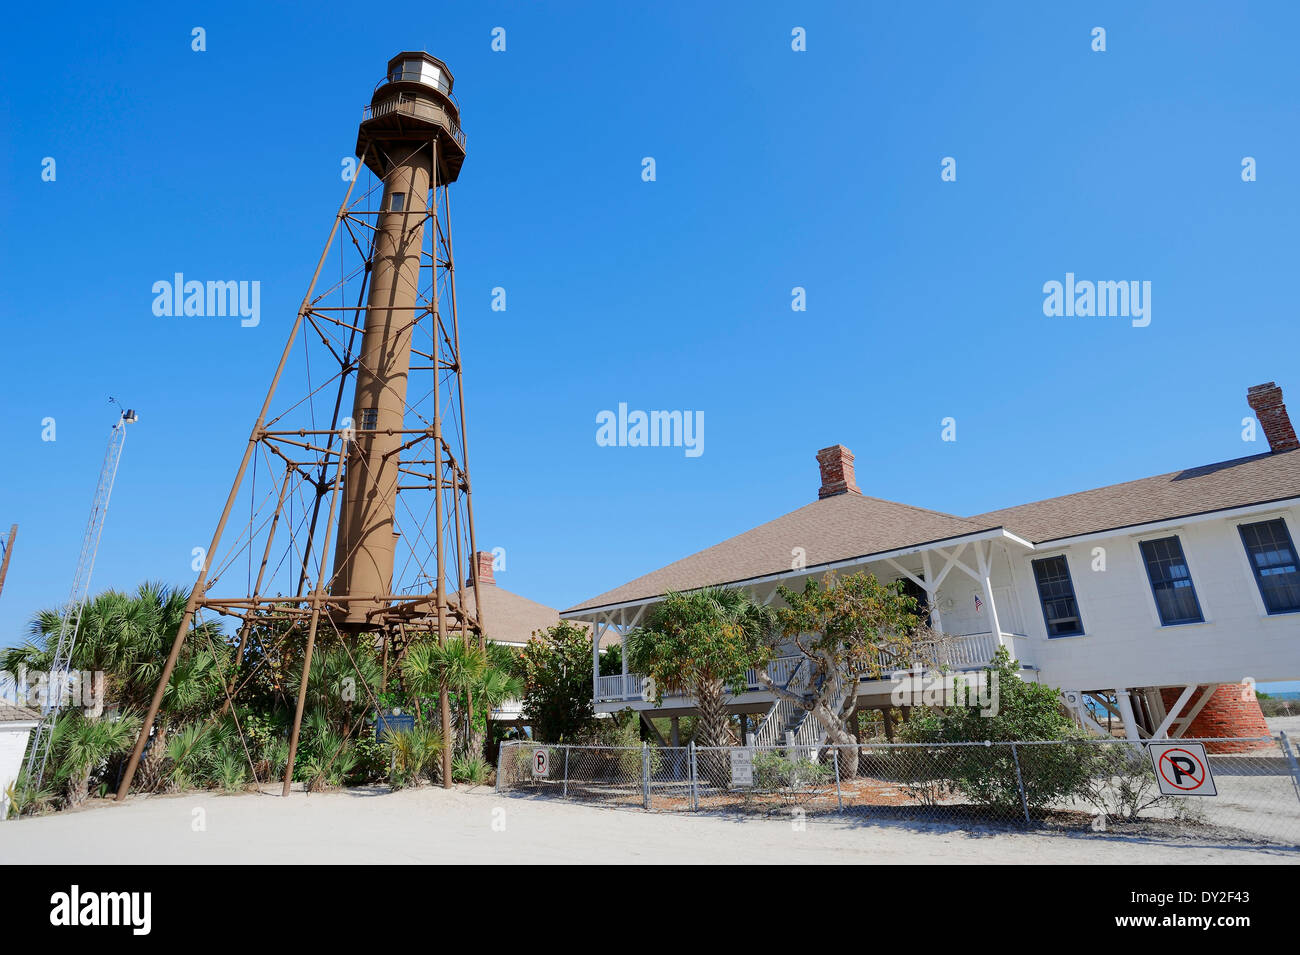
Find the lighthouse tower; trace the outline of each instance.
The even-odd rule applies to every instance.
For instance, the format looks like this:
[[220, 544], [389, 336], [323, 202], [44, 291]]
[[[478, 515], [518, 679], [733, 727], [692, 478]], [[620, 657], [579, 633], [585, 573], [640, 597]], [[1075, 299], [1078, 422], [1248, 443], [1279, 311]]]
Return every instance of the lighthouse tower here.
[[[258, 673], [275, 681], [300, 673], [283, 793], [289, 793], [314, 652], [320, 642], [355, 660], [357, 652], [381, 652], [379, 683], [357, 689], [358, 697], [374, 707], [404, 646], [418, 640], [485, 640], [477, 574], [471, 572], [475, 541], [448, 188], [457, 179], [466, 155], [460, 110], [447, 64], [426, 52], [403, 52], [392, 58], [363, 111], [357, 138], [358, 173], [351, 177], [256, 419], [118, 791], [119, 800], [127, 794], [184, 642], [198, 623], [221, 617], [237, 620], [236, 650], [221, 716]], [[451, 726], [446, 692], [440, 701], [442, 726]], [[444, 749], [444, 781], [450, 786], [450, 747]], [[250, 337], [250, 361], [263, 348]], [[211, 627], [196, 639], [211, 641]]]
[[392, 593], [396, 512], [402, 447], [406, 439], [404, 415], [414, 331], [419, 321], [422, 251], [438, 189], [456, 180], [466, 153], [450, 71], [442, 61], [426, 53], [403, 52], [389, 61], [387, 75], [377, 86], [359, 130], [356, 152], [383, 183], [373, 253], [370, 259], [370, 285], [364, 320], [364, 332], [357, 362], [352, 421], [356, 434], [348, 455], [338, 527], [333, 590], [352, 596], [338, 623], [350, 629], [365, 629]]

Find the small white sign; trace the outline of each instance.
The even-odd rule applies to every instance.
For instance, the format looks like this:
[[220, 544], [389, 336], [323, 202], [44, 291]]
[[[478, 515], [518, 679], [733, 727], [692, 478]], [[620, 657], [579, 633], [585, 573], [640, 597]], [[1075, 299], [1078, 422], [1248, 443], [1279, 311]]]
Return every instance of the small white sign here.
[[753, 787], [753, 751], [747, 748], [734, 748], [730, 750], [731, 778], [733, 787]]
[[1203, 744], [1187, 742], [1153, 743], [1148, 744], [1148, 748], [1161, 793], [1165, 795], [1196, 796], [1216, 796], [1217, 792]]
[[549, 751], [544, 748], [538, 748], [533, 751], [532, 764], [532, 772], [534, 777], [549, 777]]

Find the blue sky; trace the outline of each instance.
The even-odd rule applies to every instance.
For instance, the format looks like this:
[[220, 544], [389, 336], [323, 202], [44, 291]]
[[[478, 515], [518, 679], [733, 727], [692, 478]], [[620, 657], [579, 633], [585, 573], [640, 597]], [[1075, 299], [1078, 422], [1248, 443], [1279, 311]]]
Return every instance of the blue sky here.
[[[853, 448], [863, 492], [962, 515], [1263, 450], [1240, 440], [1246, 386], [1271, 379], [1300, 396], [1294, 291], [1300, 121], [1293, 44], [1300, 20], [1295, 4], [785, 3], [511, 3], [413, 4], [408, 15], [376, 17], [354, 4], [28, 5], [6, 13], [0, 189], [6, 344], [0, 522], [22, 525], [0, 608], [0, 645], [19, 640], [33, 611], [65, 599], [116, 397], [141, 411], [128, 441], [93, 582], [95, 590], [159, 579], [189, 587], [191, 549], [206, 542], [344, 187], [339, 174], [370, 91], [395, 51], [426, 48], [454, 71], [469, 151], [454, 197], [458, 284], [479, 544], [507, 550], [502, 586], [561, 608], [815, 499], [817, 449], [838, 442]], [[153, 316], [151, 284], [174, 274], [261, 281], [261, 323]], [[1151, 325], [1136, 329], [1124, 318], [1045, 318], [1042, 284], [1066, 275], [1152, 282]], [[616, 406], [704, 411], [706, 452], [597, 447], [594, 416]], [[958, 441], [940, 441], [940, 419], [956, 418]], [[1257, 158], [1258, 181], [1241, 181], [1242, 157]], [[790, 310], [792, 287], [807, 289], [807, 312]], [[957, 182], [940, 181], [944, 156], [957, 159]], [[807, 52], [791, 51], [793, 27], [807, 30]], [[41, 441], [42, 418], [56, 418], [57, 441]], [[1091, 50], [1092, 27], [1107, 29], [1105, 53]], [[490, 310], [495, 286], [507, 289], [507, 311]], [[194, 26], [206, 29], [206, 52], [190, 50]], [[506, 29], [506, 52], [492, 52], [492, 28]], [[57, 180], [42, 182], [42, 158], [56, 159]], [[644, 156], [655, 157], [657, 181], [641, 180]]]

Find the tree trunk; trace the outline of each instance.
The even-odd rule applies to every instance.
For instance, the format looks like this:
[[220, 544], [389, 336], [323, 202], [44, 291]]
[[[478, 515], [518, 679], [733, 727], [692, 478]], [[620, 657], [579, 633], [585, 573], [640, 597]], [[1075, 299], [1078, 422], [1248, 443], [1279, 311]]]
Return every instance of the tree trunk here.
[[727, 746], [729, 741], [728, 721], [724, 706], [724, 688], [721, 681], [712, 680], [701, 682], [697, 687], [696, 697], [700, 712], [699, 718], [700, 726], [698, 733], [701, 746]]
[[139, 767], [136, 784], [139, 791], [153, 792], [162, 787], [164, 762], [166, 758], [166, 747], [169, 727], [166, 717], [160, 713], [149, 746], [148, 752]]
[[68, 785], [68, 803], [70, 807], [78, 807], [88, 800], [91, 769], [88, 765], [84, 771], [78, 771], [70, 777]]
[[846, 731], [843, 721], [836, 716], [820, 698], [812, 709], [812, 716], [820, 721], [827, 733], [828, 742], [838, 747], [839, 774], [841, 779], [854, 778], [857, 774], [859, 750], [853, 737]]

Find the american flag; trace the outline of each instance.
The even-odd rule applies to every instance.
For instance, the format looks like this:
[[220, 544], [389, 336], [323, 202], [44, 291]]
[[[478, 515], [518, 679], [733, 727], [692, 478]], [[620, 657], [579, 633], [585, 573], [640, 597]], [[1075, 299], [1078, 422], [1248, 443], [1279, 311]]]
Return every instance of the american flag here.
[[977, 613], [981, 611], [983, 604], [983, 602], [977, 593], [974, 597], [974, 602], [975, 610]]

